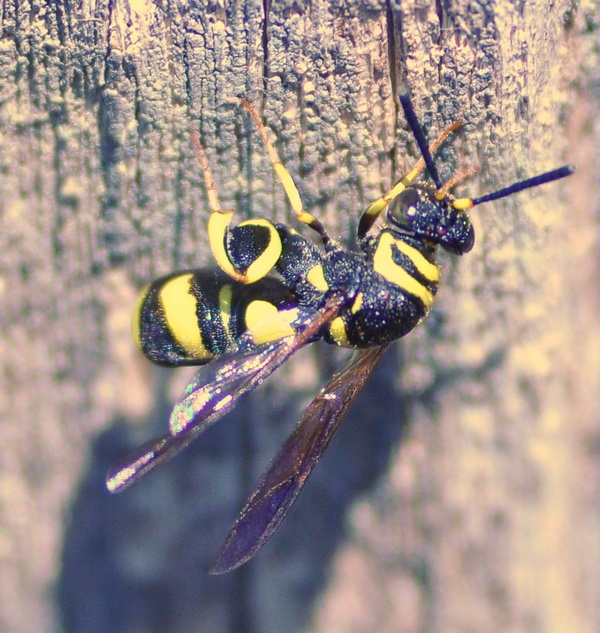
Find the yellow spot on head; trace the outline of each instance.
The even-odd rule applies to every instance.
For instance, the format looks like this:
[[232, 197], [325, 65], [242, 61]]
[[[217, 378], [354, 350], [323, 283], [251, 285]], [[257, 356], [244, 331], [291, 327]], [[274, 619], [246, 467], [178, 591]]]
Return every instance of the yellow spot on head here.
[[156, 454], [155, 450], [150, 450], [137, 459], [128, 466], [123, 468], [112, 474], [112, 476], [107, 479], [106, 484], [107, 488], [111, 493], [119, 491], [123, 486], [127, 484], [133, 475], [140, 470], [145, 467]]
[[128, 467], [121, 470], [115, 475], [107, 479], [106, 484], [107, 489], [112, 493], [118, 490], [134, 473], [134, 469], [132, 467]]

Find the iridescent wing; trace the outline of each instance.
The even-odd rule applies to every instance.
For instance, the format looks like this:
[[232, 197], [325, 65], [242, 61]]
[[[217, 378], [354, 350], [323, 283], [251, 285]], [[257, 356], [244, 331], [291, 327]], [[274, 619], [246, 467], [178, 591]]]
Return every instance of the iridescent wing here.
[[[225, 355], [205, 366], [197, 373], [186, 389], [184, 395], [174, 408], [170, 418], [181, 416], [182, 402], [184, 411], [196, 409], [196, 414], [188, 418], [188, 423], [176, 435], [172, 430], [167, 434], [151, 440], [115, 463], [107, 475], [106, 482], [107, 488], [112, 492], [120, 492], [136, 481], [147, 472], [178, 453], [231, 408], [238, 398], [256, 385], [252, 378], [266, 378], [265, 367], [273, 371], [295, 351], [290, 344], [295, 338], [290, 341], [284, 339], [242, 355]], [[226, 407], [228, 396], [230, 406]]]
[[345, 299], [341, 297], [332, 297], [326, 304], [297, 335], [284, 338], [259, 349], [245, 353], [224, 356], [203, 367], [188, 386], [184, 396], [174, 408], [170, 422], [171, 432], [148, 442], [115, 464], [109, 471], [106, 478], [106, 486], [110, 492], [122, 491], [152, 469], [178, 453], [210, 426], [233, 408], [241, 396], [257, 387], [300, 348], [313, 339], [325, 325], [336, 316]]
[[213, 574], [226, 573], [247, 562], [264, 545], [284, 519], [308, 477], [335, 433], [353, 401], [371, 375], [388, 345], [363, 350], [339, 372], [335, 374], [316, 398], [311, 402], [294, 431], [282, 447], [262, 477], [255, 491], [250, 497], [229, 534], [211, 570]]

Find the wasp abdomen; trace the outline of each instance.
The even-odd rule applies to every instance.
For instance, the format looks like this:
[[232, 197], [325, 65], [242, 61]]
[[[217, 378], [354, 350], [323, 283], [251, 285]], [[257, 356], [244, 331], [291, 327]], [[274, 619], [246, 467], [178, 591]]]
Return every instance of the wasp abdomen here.
[[259, 345], [295, 333], [293, 325], [298, 313], [293, 294], [277, 279], [267, 277], [249, 285], [236, 282], [216, 267], [174, 273], [153, 282], [143, 290], [133, 320], [134, 338], [145, 355], [154, 362], [168, 366], [201, 365], [223, 354], [235, 344], [244, 333], [249, 332], [254, 345]]

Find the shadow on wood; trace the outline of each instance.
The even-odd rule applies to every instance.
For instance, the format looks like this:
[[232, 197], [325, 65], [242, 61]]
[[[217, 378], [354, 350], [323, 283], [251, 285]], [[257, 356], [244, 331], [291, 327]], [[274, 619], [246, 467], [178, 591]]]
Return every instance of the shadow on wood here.
[[[65, 538], [62, 573], [58, 583], [59, 602], [66, 631], [82, 633], [133, 631], [203, 631], [268, 632], [301, 630], [311, 616], [313, 605], [323, 589], [334, 553], [345, 538], [347, 512], [356, 499], [375, 486], [388, 465], [390, 452], [401, 436], [403, 404], [393, 390], [398, 371], [396, 355], [389, 352], [355, 404], [282, 527], [255, 559], [235, 572], [221, 577], [206, 574], [241, 504], [268, 460], [265, 443], [272, 454], [293, 426], [292, 417], [298, 417], [305, 394], [282, 397], [283, 389], [277, 394], [252, 394], [239, 408], [206, 433], [177, 458], [121, 495], [111, 496], [103, 487], [105, 473], [112, 461], [133, 448], [132, 433], [121, 419], [95, 442], [93, 460], [79, 490]], [[162, 410], [151, 424], [158, 433], [168, 417], [168, 409]]]

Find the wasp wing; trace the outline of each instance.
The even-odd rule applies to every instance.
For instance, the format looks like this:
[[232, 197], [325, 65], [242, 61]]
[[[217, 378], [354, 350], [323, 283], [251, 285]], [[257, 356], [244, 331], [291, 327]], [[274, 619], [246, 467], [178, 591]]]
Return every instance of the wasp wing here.
[[363, 350], [340, 371], [334, 375], [316, 398], [312, 401], [294, 430], [261, 478], [257, 487], [240, 513], [221, 550], [210, 572], [214, 574], [226, 573], [247, 562], [267, 541], [283, 520], [323, 452], [328, 445], [353, 401], [371, 375], [388, 345]]
[[[190, 400], [198, 410], [186, 426], [177, 434], [171, 432], [151, 440], [119, 460], [111, 467], [106, 479], [107, 488], [112, 492], [120, 492], [133, 483], [147, 472], [183, 450], [196, 437], [230, 409], [240, 396], [250, 389], [245, 386], [248, 380], [268, 367], [273, 371], [294, 351], [288, 340], [284, 339], [242, 355], [227, 354], [202, 367], [187, 387], [184, 395], [175, 407], [171, 416], [180, 411], [185, 401], [191, 409]], [[215, 407], [229, 395], [231, 399], [229, 408], [223, 406], [215, 412]], [[282, 352], [287, 352], [286, 357], [281, 360]], [[290, 337], [294, 342], [298, 337]], [[204, 403], [204, 408], [200, 407], [200, 402]], [[269, 362], [276, 363], [269, 367]]]
[[284, 338], [255, 350], [240, 354], [228, 354], [203, 367], [187, 387], [184, 396], [174, 408], [170, 422], [170, 433], [151, 440], [114, 464], [107, 474], [106, 485], [110, 492], [122, 491], [152, 469], [181, 451], [195, 438], [234, 407], [241, 396], [257, 387], [295, 352], [315, 337], [325, 325], [335, 317], [344, 301], [343, 297], [334, 296], [315, 315], [298, 334]]

